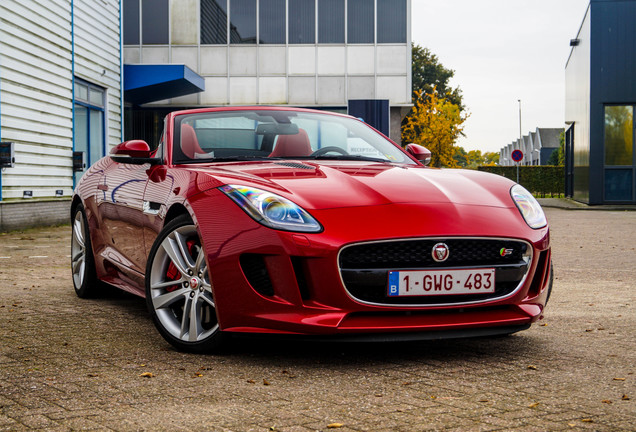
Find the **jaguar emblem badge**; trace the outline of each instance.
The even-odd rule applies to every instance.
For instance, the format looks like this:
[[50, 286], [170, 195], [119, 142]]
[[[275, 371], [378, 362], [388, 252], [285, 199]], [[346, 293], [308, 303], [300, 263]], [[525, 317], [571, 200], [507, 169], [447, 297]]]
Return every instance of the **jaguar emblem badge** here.
[[446, 261], [449, 256], [450, 252], [448, 246], [444, 243], [439, 243], [435, 244], [432, 250], [432, 255], [433, 259], [437, 262], [442, 262]]

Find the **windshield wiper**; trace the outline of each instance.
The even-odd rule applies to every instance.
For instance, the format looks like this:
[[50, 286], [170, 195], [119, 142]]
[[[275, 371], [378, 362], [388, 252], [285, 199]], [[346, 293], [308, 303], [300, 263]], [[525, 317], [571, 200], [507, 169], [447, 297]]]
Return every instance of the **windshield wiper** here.
[[366, 156], [356, 155], [320, 155], [309, 158], [312, 159], [339, 160], [353, 160], [360, 161], [381, 162], [393, 162], [386, 159]]
[[224, 162], [247, 161], [270, 160], [277, 160], [281, 158], [272, 158], [265, 156], [252, 156], [246, 155], [244, 156], [232, 156], [222, 157], [198, 158], [190, 161], [190, 163], [195, 162], [195, 163], [202, 162]]

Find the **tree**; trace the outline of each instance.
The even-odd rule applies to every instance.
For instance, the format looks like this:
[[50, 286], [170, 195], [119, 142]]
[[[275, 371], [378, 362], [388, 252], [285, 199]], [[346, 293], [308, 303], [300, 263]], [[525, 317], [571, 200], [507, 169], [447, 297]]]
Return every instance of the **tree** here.
[[464, 123], [468, 116], [461, 113], [460, 107], [439, 94], [434, 86], [432, 91], [426, 94], [422, 91], [416, 91], [413, 110], [410, 115], [405, 118], [402, 129], [402, 143], [417, 143], [425, 146], [432, 152], [431, 166], [438, 167], [457, 167], [457, 163], [454, 158], [455, 150], [454, 144], [462, 133]]
[[440, 95], [459, 107], [461, 112], [465, 110], [463, 103], [462, 93], [459, 87], [453, 88], [449, 86], [449, 81], [454, 75], [454, 71], [446, 68], [440, 63], [437, 56], [431, 53], [429, 49], [414, 44], [412, 48], [412, 79], [413, 91], [421, 91], [426, 94], [430, 94], [435, 87]]
[[469, 160], [468, 159], [467, 154], [464, 148], [460, 146], [455, 146], [454, 149], [454, 153], [453, 157], [455, 160], [457, 166], [462, 168], [467, 166], [469, 164]]
[[562, 132], [559, 139], [560, 143], [559, 148], [553, 151], [547, 161], [545, 165], [564, 166], [565, 153], [564, 150], [565, 138], [565, 134], [566, 133]]

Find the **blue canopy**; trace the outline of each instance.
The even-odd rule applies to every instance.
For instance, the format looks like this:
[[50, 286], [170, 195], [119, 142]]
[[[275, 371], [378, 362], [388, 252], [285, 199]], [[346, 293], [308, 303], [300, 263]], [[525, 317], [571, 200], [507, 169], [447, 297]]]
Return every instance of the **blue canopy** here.
[[179, 64], [124, 64], [124, 98], [126, 102], [138, 105], [155, 101], [197, 93], [205, 90], [205, 80], [185, 65]]

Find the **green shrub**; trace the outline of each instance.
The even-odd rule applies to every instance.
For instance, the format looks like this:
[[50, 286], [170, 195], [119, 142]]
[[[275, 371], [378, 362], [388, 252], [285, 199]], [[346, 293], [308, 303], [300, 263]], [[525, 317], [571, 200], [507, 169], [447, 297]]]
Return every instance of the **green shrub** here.
[[[563, 195], [565, 188], [565, 175], [563, 166], [519, 166], [519, 183], [531, 192], [538, 196], [544, 197], [548, 195], [551, 197]], [[513, 181], [517, 181], [517, 166], [483, 166], [478, 168], [479, 170], [503, 176]]]

